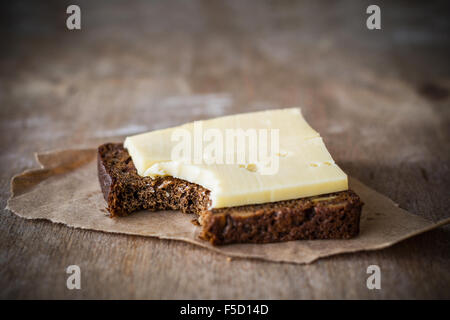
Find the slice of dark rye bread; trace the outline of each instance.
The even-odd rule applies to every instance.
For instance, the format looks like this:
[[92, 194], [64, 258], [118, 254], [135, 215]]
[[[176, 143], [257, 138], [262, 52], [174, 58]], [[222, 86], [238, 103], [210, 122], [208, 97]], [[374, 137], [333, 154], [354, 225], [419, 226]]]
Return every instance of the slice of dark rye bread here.
[[198, 215], [198, 222], [202, 227], [201, 238], [209, 241], [215, 245], [235, 243], [262, 243], [306, 239], [346, 239], [356, 236], [359, 232], [360, 215], [363, 204], [358, 196], [351, 190], [306, 198], [253, 205], [214, 209], [207, 210], [210, 203], [210, 191], [196, 184], [172, 177], [163, 177], [154, 179], [138, 175], [130, 156], [122, 144], [112, 143], [102, 144], [98, 149], [98, 175], [102, 191], [108, 207], [111, 217], [125, 216], [135, 211], [142, 210], [179, 210], [185, 213], [194, 213]]

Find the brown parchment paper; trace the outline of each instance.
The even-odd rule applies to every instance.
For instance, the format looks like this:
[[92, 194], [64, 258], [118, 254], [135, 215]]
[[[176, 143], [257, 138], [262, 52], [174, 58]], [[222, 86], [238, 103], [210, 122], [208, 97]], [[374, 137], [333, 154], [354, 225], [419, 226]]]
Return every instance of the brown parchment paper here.
[[86, 149], [82, 150], [66, 150], [37, 154], [36, 158], [42, 168], [26, 171], [16, 176], [11, 181], [12, 194], [6, 207], [19, 216], [28, 219], [44, 219], [72, 227], [114, 233], [129, 234], [185, 241], [231, 257], [254, 258], [295, 263], [310, 263], [322, 257], [344, 253], [385, 248], [405, 239], [450, 222], [450, 218], [435, 223], [401, 209], [391, 200], [354, 179], [350, 179], [350, 186], [361, 197], [365, 204], [361, 220], [361, 231], [358, 237], [348, 240], [328, 240], [296, 241], [267, 244], [238, 244], [214, 247], [205, 241], [198, 239], [200, 228], [191, 223], [193, 216], [174, 211], [154, 212], [138, 212], [127, 217], [114, 219], [109, 218], [105, 209], [106, 205], [100, 190], [97, 174], [95, 149]]

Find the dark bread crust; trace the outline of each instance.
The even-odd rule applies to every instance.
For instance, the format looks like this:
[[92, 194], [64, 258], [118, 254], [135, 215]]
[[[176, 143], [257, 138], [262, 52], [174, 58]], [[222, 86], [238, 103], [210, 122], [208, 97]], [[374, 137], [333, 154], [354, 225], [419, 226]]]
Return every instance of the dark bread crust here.
[[125, 216], [135, 211], [142, 210], [156, 211], [161, 210], [179, 210], [185, 213], [196, 213], [207, 208], [210, 202], [209, 195], [210, 192], [201, 186], [179, 179], [171, 177], [165, 177], [154, 179], [147, 177], [142, 177], [138, 175], [130, 156], [121, 144], [115, 144], [110, 143], [99, 146], [98, 150], [98, 174], [99, 180], [104, 197], [108, 205], [108, 210], [112, 217], [119, 216]]
[[128, 153], [121, 144], [108, 143], [100, 146], [98, 150], [98, 176], [104, 197], [108, 204], [108, 210], [112, 217], [125, 216], [135, 211], [142, 210], [179, 210], [185, 213], [196, 213], [202, 228], [201, 237], [215, 245], [234, 243], [262, 243], [306, 239], [346, 239], [356, 236], [359, 232], [359, 225], [361, 210], [363, 204], [358, 196], [351, 190], [313, 197], [270, 203], [208, 210], [210, 203], [210, 191], [196, 184], [172, 177], [151, 178], [139, 176]]
[[201, 218], [203, 228], [201, 237], [215, 244], [242, 243], [264, 243], [293, 240], [334, 239], [348, 239], [358, 235], [360, 216], [363, 203], [353, 191], [349, 190], [341, 192], [318, 196], [266, 204], [235, 207], [231, 208], [213, 209], [204, 213]]

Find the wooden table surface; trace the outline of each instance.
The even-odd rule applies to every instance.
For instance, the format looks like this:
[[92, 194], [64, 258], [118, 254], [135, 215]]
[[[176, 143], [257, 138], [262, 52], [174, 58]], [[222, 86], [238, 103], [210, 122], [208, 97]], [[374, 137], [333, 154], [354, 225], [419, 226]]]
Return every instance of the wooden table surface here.
[[[1, 10], [0, 90], [1, 190], [0, 205], [4, 209], [9, 193], [9, 183], [13, 175], [35, 166], [33, 152], [60, 148], [96, 146], [101, 142], [118, 141], [127, 135], [227, 114], [300, 105], [307, 119], [322, 135], [331, 153], [346, 172], [393, 199], [410, 212], [436, 221], [450, 216], [450, 111], [449, 20], [444, 2], [429, 2], [420, 5], [409, 2], [380, 2], [383, 29], [370, 31], [366, 27], [366, 9], [370, 2], [360, 1], [234, 1], [97, 1], [13, 2]], [[384, 250], [336, 256], [305, 265], [232, 259], [186, 243], [73, 229], [45, 221], [27, 221], [2, 208], [0, 218], [0, 298], [61, 298], [244, 299], [263, 298], [288, 299], [369, 298], [450, 298], [450, 227], [442, 227]], [[81, 31], [68, 31], [65, 25], [67, 5], [78, 3], [82, 11]], [[65, 267], [73, 264], [81, 267], [81, 290], [67, 290]], [[373, 263], [381, 267], [381, 290], [368, 290], [366, 268]]]

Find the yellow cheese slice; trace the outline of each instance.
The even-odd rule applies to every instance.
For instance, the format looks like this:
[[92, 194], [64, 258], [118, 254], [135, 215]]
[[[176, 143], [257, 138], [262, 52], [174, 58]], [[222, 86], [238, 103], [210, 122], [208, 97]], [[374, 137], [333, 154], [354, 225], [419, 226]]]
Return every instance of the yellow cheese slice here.
[[[304, 119], [299, 108], [291, 108], [241, 114], [194, 122], [172, 128], [145, 133], [126, 138], [124, 145], [131, 156], [139, 175], [152, 177], [165, 176], [173, 176], [202, 186], [211, 191], [212, 208], [229, 207], [287, 200], [347, 190], [348, 186], [347, 176], [334, 162], [321, 137]], [[174, 150], [183, 150], [182, 154]]]

